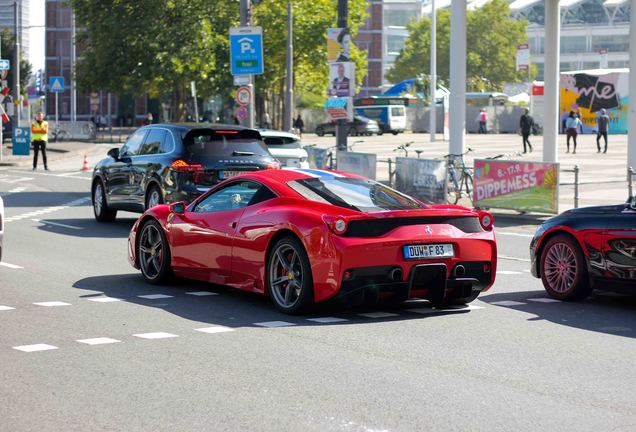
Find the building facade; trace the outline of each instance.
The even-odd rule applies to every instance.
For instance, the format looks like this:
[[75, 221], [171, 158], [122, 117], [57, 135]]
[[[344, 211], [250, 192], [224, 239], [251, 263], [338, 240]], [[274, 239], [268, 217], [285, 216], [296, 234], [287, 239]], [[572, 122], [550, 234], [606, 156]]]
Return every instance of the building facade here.
[[29, 33], [30, 24], [29, 15], [29, 8], [30, 2], [27, 0], [0, 0], [0, 29], [9, 28], [13, 33], [15, 29], [15, 16], [14, 7], [17, 4], [20, 11], [19, 18], [21, 50], [23, 57], [28, 59], [30, 42]]

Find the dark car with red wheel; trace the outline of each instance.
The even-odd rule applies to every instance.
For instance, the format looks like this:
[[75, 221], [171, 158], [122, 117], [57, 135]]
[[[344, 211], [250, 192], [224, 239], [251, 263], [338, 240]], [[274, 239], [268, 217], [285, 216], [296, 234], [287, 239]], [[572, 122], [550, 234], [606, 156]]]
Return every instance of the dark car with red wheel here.
[[594, 289], [636, 293], [636, 196], [624, 204], [582, 208], [567, 211], [543, 223], [538, 229], [530, 245], [531, 271], [535, 277], [541, 278], [546, 291], [551, 297], [561, 300], [580, 300], [586, 298]]
[[280, 168], [280, 164], [270, 153], [257, 130], [237, 126], [190, 124], [155, 124], [140, 128], [131, 135], [121, 149], [113, 148], [108, 153], [109, 157], [99, 162], [94, 169], [91, 192], [95, 217], [100, 223], [114, 220], [118, 210], [141, 212], [160, 204], [182, 201], [190, 202], [223, 180], [248, 172]]

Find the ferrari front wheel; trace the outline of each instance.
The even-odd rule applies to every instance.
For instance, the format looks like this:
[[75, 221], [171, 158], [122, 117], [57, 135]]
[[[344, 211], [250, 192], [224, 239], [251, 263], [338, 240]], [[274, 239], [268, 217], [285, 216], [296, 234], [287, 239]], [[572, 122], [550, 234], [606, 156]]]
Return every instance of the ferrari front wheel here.
[[270, 295], [277, 309], [284, 313], [291, 314], [298, 314], [309, 308], [313, 301], [313, 282], [310, 263], [306, 252], [302, 244], [298, 239], [291, 237], [285, 237], [277, 242], [271, 250], [268, 261], [267, 284]]
[[145, 280], [152, 284], [160, 284], [167, 281], [171, 275], [171, 258], [170, 249], [162, 228], [157, 221], [151, 220], [142, 226], [140, 230], [141, 234], [138, 242], [137, 251], [140, 269]]

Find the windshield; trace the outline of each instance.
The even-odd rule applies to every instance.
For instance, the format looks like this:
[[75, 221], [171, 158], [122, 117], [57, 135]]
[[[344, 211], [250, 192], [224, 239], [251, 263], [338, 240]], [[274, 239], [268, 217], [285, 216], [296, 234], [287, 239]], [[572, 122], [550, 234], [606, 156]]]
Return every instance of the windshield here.
[[211, 156], [269, 156], [269, 153], [262, 141], [248, 138], [244, 138], [237, 134], [199, 133], [188, 136], [186, 143], [187, 150], [194, 155]]
[[326, 203], [363, 212], [420, 209], [426, 208], [424, 205], [401, 193], [381, 184], [371, 180], [339, 177], [323, 177], [321, 178], [310, 178], [289, 182], [288, 185], [306, 199], [313, 201]]

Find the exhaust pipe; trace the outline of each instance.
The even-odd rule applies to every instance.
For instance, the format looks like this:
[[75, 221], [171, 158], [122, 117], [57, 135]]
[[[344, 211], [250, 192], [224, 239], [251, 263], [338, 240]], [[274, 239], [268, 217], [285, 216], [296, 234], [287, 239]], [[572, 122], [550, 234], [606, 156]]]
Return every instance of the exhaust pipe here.
[[391, 269], [388, 274], [389, 278], [393, 281], [402, 281], [403, 279], [403, 272], [401, 268], [400, 267], [396, 267], [392, 269]]
[[456, 278], [460, 278], [464, 276], [466, 272], [465, 267], [462, 265], [457, 265], [455, 268], [453, 273]]

